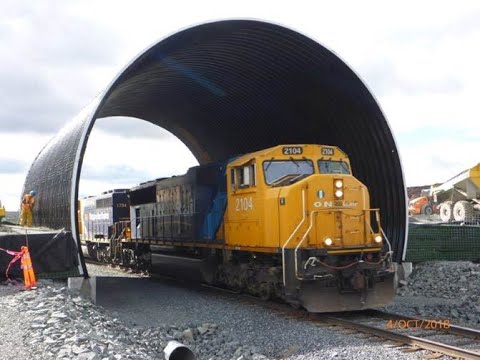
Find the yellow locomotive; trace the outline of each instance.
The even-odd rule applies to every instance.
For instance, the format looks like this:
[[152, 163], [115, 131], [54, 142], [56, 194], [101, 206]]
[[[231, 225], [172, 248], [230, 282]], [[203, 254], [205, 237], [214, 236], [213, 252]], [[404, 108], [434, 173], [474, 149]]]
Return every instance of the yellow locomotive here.
[[294, 305], [302, 306], [312, 312], [322, 312], [365, 309], [388, 304], [394, 297], [394, 271], [391, 262], [391, 248], [381, 227], [379, 209], [370, 208], [368, 188], [352, 175], [348, 156], [336, 146], [301, 144], [297, 145], [281, 145], [237, 157], [225, 163], [205, 165], [192, 168], [184, 175], [145, 183], [129, 190], [130, 222], [118, 224], [107, 241], [110, 257], [130, 263], [144, 262], [161, 271], [168, 271], [174, 258], [181, 265], [197, 265], [204, 281], [252, 293], [264, 298], [280, 298]]

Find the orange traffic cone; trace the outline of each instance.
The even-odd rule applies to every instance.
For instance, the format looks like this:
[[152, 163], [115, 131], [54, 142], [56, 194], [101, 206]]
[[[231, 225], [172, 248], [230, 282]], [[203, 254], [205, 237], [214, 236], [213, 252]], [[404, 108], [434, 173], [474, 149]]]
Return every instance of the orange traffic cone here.
[[36, 289], [36, 281], [33, 269], [33, 267], [31, 259], [28, 248], [29, 247], [23, 246], [21, 248], [22, 255], [23, 253], [21, 260], [21, 267], [23, 271], [25, 286], [26, 289]]

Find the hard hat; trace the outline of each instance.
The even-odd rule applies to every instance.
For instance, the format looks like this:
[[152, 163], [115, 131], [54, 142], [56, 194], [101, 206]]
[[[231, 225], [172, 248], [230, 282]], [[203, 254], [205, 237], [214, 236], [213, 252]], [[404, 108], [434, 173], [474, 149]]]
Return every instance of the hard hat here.
[[30, 195], [35, 196], [37, 195], [36, 191], [30, 191]]

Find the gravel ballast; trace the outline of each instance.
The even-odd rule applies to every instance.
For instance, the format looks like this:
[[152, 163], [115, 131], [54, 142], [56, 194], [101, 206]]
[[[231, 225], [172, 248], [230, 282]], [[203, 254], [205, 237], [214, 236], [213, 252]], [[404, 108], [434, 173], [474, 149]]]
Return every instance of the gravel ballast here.
[[397, 291], [397, 296], [394, 304], [384, 308], [388, 311], [438, 320], [449, 320], [454, 324], [480, 329], [480, 264], [469, 262], [428, 262], [416, 265], [412, 274], [406, 281], [402, 281]]
[[[89, 264], [90, 276], [98, 276], [98, 305], [94, 305], [74, 292], [68, 290], [63, 282], [41, 281], [36, 291], [20, 291], [20, 287], [0, 285], [0, 359], [164, 359], [163, 350], [169, 340], [176, 340], [189, 346], [196, 354], [198, 359], [233, 359], [237, 360], [266, 359], [308, 360], [313, 359], [417, 359], [425, 357], [425, 352], [405, 353], [398, 349], [385, 345], [381, 339], [367, 339], [318, 325], [311, 321], [287, 317], [252, 303], [230, 299], [208, 292], [196, 291], [184, 286], [177, 286], [171, 282], [154, 280], [113, 268]], [[477, 264], [450, 263], [446, 265], [428, 264], [417, 268], [407, 285], [399, 290], [401, 294], [389, 310], [413, 315], [419, 309], [418, 298], [428, 296], [427, 288], [420, 280], [427, 276], [432, 279], [435, 271], [445, 272], [447, 267], [454, 267], [449, 272], [466, 273], [465, 269], [469, 269], [467, 280], [479, 269]], [[465, 301], [472, 302], [476, 295], [469, 294], [472, 286]], [[452, 295], [440, 299], [447, 302], [456, 298]], [[457, 287], [463, 283], [457, 280]], [[433, 288], [428, 291], [438, 292]], [[458, 309], [461, 318], [462, 310]]]

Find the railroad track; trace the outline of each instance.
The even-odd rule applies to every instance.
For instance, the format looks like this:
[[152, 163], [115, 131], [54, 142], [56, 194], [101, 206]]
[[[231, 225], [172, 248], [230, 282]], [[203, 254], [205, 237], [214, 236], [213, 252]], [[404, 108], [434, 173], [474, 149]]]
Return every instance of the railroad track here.
[[452, 325], [446, 320], [438, 320], [424, 319], [371, 310], [363, 313], [326, 315], [316, 315], [317, 320], [331, 326], [350, 330], [388, 340], [399, 346], [408, 346], [404, 350], [408, 352], [424, 350], [431, 352], [426, 358], [432, 359], [447, 356], [460, 359], [475, 359], [480, 360], [480, 330], [473, 329]]
[[84, 257], [86, 263], [89, 264], [102, 265], [107, 266], [111, 265], [111, 264], [104, 262], [85, 257], [85, 259]]
[[134, 273], [145, 277], [150, 275], [147, 271], [143, 270], [136, 270], [131, 267], [126, 266], [117, 264], [106, 263], [106, 262], [96, 260], [89, 258], [85, 258], [85, 263], [90, 264], [108, 267], [112, 269], [118, 270], [119, 272], [128, 273]]
[[[345, 332], [353, 336], [363, 334], [391, 342], [393, 346], [402, 347], [404, 352], [412, 352], [425, 350], [430, 353], [424, 357], [430, 359], [437, 359], [447, 356], [458, 359], [471, 359], [480, 360], [480, 330], [457, 326], [452, 324], [447, 320], [436, 320], [413, 317], [376, 310], [372, 310], [327, 314], [319, 314], [309, 313], [303, 310], [294, 309], [285, 304], [261, 300], [253, 296], [243, 294], [239, 297], [241, 302], [261, 306], [287, 317], [305, 321], [314, 322], [319, 326], [328, 327], [334, 330]], [[238, 300], [239, 293], [230, 290], [208, 285], [201, 285], [205, 288], [222, 293], [226, 297]]]
[[[333, 330], [345, 332], [352, 336], [359, 336], [363, 334], [391, 342], [393, 346], [403, 347], [403, 351], [410, 352], [425, 350], [430, 353], [424, 357], [430, 359], [437, 359], [446, 356], [458, 359], [471, 359], [480, 360], [480, 330], [467, 328], [454, 325], [446, 320], [436, 320], [413, 317], [376, 310], [327, 314], [319, 314], [309, 313], [304, 310], [295, 309], [284, 303], [269, 301], [264, 301], [254, 296], [211, 285], [178, 281], [178, 279], [164, 276], [154, 276], [152, 280], [174, 282], [176, 286], [186, 287], [190, 289], [195, 288], [199, 291], [213, 293], [231, 301], [252, 305], [259, 306], [289, 318], [294, 318], [302, 321], [315, 322], [318, 326], [327, 327]], [[89, 262], [101, 265], [107, 264], [90, 260]]]

